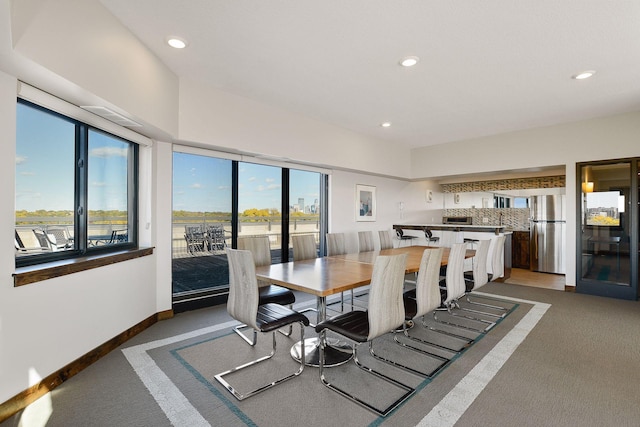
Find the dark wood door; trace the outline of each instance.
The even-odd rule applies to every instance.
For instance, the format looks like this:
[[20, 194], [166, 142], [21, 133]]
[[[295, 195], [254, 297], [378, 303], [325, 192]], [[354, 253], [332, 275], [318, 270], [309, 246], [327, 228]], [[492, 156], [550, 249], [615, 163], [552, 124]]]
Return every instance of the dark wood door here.
[[529, 247], [530, 240], [529, 231], [513, 231], [513, 238], [512, 253], [513, 267], [515, 268], [519, 268], [530, 269], [530, 245]]

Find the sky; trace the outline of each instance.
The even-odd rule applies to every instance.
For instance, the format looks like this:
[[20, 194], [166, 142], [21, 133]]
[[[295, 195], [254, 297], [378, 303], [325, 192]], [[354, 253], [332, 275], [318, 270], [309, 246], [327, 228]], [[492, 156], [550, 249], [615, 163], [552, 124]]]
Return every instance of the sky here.
[[620, 195], [620, 191], [606, 191], [604, 192], [598, 192], [586, 193], [587, 209], [596, 208], [605, 208], [618, 207], [619, 212], [624, 212], [625, 208], [624, 196]]
[[[173, 176], [173, 210], [210, 212], [231, 212], [231, 160], [181, 153], [174, 153]], [[276, 209], [281, 212], [281, 193], [282, 189], [281, 168], [244, 162], [239, 163], [239, 208], [240, 212], [253, 208], [262, 209]], [[304, 198], [306, 206], [312, 203], [319, 198], [319, 173], [291, 170], [290, 183], [291, 204], [298, 204], [298, 198]]]
[[[16, 210], [74, 210], [75, 130], [74, 123], [18, 102], [17, 113], [16, 175]], [[174, 210], [221, 212], [231, 212], [231, 160], [181, 153], [174, 153], [173, 198]], [[96, 131], [89, 131], [89, 210], [127, 210], [127, 143]], [[281, 168], [242, 162], [239, 167], [239, 212], [252, 208], [281, 210]], [[290, 178], [290, 205], [298, 204], [298, 199], [303, 198], [307, 206], [319, 198], [319, 173], [291, 169]]]
[[[75, 124], [40, 110], [18, 103], [17, 112], [16, 175], [16, 210], [34, 211], [39, 209], [50, 210], [74, 210], [75, 132]], [[89, 196], [88, 210], [127, 210], [127, 169], [128, 144], [114, 137], [94, 131], [89, 132], [89, 162], [88, 166]]]

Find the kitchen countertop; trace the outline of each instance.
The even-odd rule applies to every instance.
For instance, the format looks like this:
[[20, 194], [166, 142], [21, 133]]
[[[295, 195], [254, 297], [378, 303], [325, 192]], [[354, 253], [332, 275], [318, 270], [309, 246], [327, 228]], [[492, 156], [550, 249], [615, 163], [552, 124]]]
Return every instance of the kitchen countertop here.
[[505, 226], [489, 225], [478, 225], [456, 224], [442, 224], [427, 223], [423, 224], [394, 224], [393, 229], [414, 230], [423, 230], [427, 228], [431, 230], [438, 230], [480, 232], [494, 232], [495, 234], [504, 233], [510, 233], [513, 231]]

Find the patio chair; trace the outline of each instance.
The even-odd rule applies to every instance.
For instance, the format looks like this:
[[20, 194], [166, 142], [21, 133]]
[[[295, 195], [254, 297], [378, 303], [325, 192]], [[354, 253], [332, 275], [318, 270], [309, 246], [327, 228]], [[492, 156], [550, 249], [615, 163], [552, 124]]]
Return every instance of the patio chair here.
[[223, 251], [226, 246], [225, 233], [224, 229], [222, 225], [218, 225], [216, 226], [209, 226], [206, 233], [207, 245], [208, 250], [213, 251]]
[[34, 229], [25, 230], [17, 230], [16, 228], [14, 240], [15, 248], [17, 253], [22, 255], [53, 251], [52, 248], [47, 238], [41, 235], [39, 239]]
[[195, 255], [204, 251], [205, 247], [205, 234], [200, 226], [185, 226], [185, 238], [188, 252], [192, 255]]
[[96, 246], [105, 245], [110, 245], [120, 243], [124, 243], [128, 241], [128, 230], [124, 229], [125, 230], [112, 230], [112, 231], [108, 238], [100, 239], [95, 240], [93, 244]]
[[47, 227], [46, 233], [47, 235], [55, 237], [55, 242], [54, 244], [57, 250], [64, 249], [68, 249], [73, 247], [73, 237], [71, 237], [66, 227], [61, 227], [57, 226], [55, 227]]

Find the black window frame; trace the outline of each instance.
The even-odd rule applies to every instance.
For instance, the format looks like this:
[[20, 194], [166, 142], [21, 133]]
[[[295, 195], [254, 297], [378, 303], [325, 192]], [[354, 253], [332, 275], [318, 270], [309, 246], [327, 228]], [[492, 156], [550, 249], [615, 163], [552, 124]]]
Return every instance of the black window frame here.
[[[50, 252], [19, 257], [15, 257], [15, 268], [37, 265], [55, 261], [72, 259], [96, 254], [108, 254], [138, 248], [138, 223], [139, 213], [138, 208], [139, 192], [139, 144], [95, 126], [83, 122], [21, 98], [17, 98], [17, 104], [22, 104], [49, 114], [73, 124], [75, 128], [74, 217], [74, 249]], [[88, 214], [87, 210], [88, 194], [89, 134], [90, 130], [100, 133], [129, 144], [129, 152], [127, 170], [127, 219], [128, 241], [91, 247], [88, 240]]]

